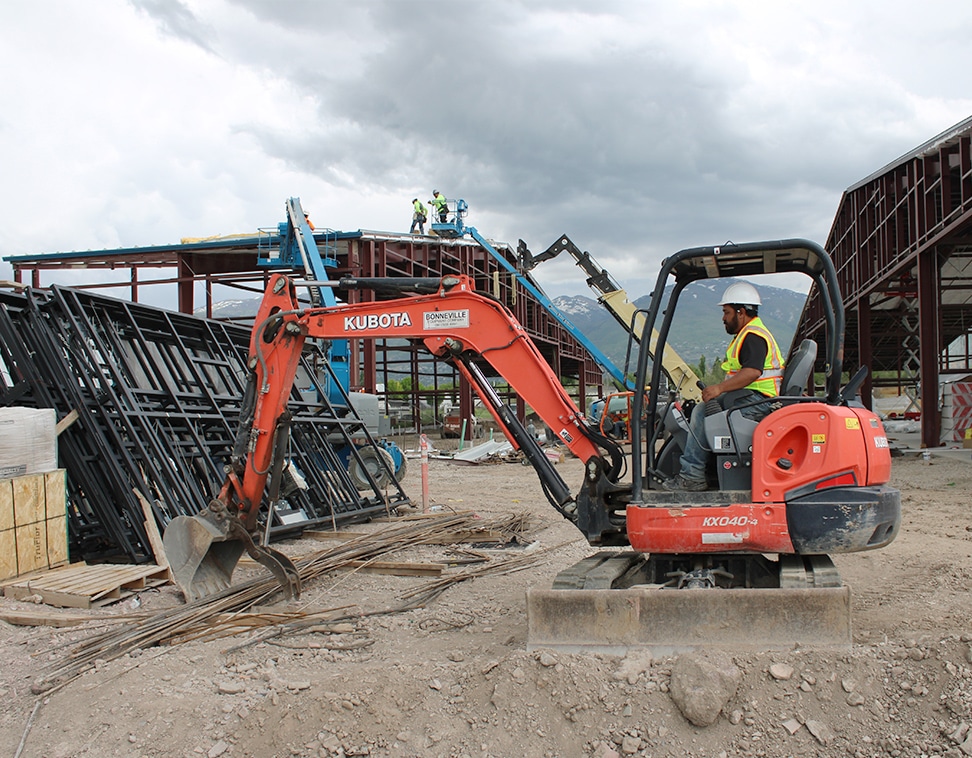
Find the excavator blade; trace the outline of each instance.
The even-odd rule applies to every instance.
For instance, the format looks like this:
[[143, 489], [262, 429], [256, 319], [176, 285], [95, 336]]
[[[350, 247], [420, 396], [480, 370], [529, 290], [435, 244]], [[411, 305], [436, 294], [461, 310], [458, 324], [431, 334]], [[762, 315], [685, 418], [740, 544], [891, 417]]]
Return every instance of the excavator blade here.
[[287, 556], [273, 549], [256, 545], [238, 520], [231, 516], [218, 519], [208, 510], [194, 516], [179, 516], [172, 520], [165, 529], [163, 544], [173, 579], [189, 603], [230, 587], [234, 570], [244, 550], [273, 573], [288, 598], [299, 597], [301, 587], [298, 570]]
[[598, 554], [561, 573], [553, 589], [533, 588], [527, 591], [527, 650], [550, 648], [571, 652], [601, 652], [620, 655], [631, 649], [646, 649], [657, 655], [668, 655], [701, 648], [726, 648], [740, 650], [790, 649], [794, 646], [846, 650], [851, 648], [851, 588], [842, 585], [831, 562], [824, 556], [815, 556], [809, 571], [785, 561], [782, 586], [770, 588], [696, 589], [673, 589], [635, 583], [618, 589], [616, 580], [637, 569], [639, 557], [629, 552], [616, 555]]
[[647, 649], [660, 656], [702, 648], [726, 648], [746, 650], [788, 649], [796, 646], [847, 650], [851, 648], [850, 587], [802, 589], [663, 590], [642, 588], [587, 590], [530, 589], [527, 593], [528, 651], [550, 648], [571, 652], [601, 652], [620, 655], [630, 649]]

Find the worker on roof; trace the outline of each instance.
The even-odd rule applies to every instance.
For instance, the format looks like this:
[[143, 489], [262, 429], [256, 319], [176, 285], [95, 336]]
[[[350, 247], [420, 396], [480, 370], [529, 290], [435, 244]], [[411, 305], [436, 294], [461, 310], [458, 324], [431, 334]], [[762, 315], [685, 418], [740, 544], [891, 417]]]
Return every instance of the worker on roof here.
[[446, 223], [448, 210], [447, 201], [445, 197], [438, 192], [438, 190], [433, 190], [433, 199], [429, 201], [439, 219], [439, 223]]
[[412, 224], [409, 232], [414, 234], [417, 226], [419, 234], [424, 234], [424, 225], [427, 219], [427, 211], [425, 205], [420, 202], [417, 198], [413, 198], [413, 207]]
[[303, 215], [304, 215], [304, 219], [308, 225], [312, 232], [316, 229], [312, 221], [310, 220], [308, 212], [305, 211]]
[[[758, 315], [761, 299], [757, 290], [748, 282], [735, 282], [728, 287], [719, 303], [723, 311], [723, 323], [727, 333], [732, 335], [722, 367], [726, 374], [724, 381], [705, 387], [702, 391], [702, 402], [716, 401], [723, 410], [742, 406], [739, 412], [747, 418], [758, 422], [773, 409], [774, 404], [768, 400], [779, 396], [783, 374], [783, 359], [775, 339]], [[705, 436], [704, 422], [706, 415], [703, 408], [696, 406], [690, 418], [689, 431], [685, 449], [681, 457], [679, 474], [662, 482], [662, 488], [671, 491], [702, 491], [707, 489], [707, 466], [712, 452]]]

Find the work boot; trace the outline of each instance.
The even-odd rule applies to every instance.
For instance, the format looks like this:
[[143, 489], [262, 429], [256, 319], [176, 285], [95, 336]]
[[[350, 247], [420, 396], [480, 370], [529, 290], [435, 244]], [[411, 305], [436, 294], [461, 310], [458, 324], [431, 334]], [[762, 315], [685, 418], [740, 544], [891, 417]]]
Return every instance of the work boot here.
[[695, 492], [708, 490], [708, 486], [706, 481], [687, 478], [680, 474], [665, 480], [661, 484], [662, 488], [668, 491], [676, 491]]

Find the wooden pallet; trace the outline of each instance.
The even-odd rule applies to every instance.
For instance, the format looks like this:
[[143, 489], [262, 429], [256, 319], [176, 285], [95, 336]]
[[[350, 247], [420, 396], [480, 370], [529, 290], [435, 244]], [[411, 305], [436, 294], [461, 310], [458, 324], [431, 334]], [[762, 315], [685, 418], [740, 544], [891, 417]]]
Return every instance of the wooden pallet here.
[[32, 596], [40, 596], [44, 603], [58, 607], [91, 608], [103, 606], [132, 595], [137, 591], [166, 584], [169, 580], [168, 567], [155, 565], [144, 566], [104, 564], [90, 565], [82, 562], [47, 571], [37, 572], [3, 583], [3, 593], [7, 597], [21, 601]]

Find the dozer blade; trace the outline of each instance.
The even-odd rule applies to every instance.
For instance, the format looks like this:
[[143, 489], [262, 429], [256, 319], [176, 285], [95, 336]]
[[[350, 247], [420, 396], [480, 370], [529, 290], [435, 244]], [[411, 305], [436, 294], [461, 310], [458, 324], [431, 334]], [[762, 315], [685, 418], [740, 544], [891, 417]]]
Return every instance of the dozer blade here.
[[204, 511], [194, 517], [180, 516], [172, 520], [165, 529], [163, 544], [173, 580], [190, 602], [224, 590], [230, 586], [234, 570], [244, 550], [272, 572], [289, 598], [300, 597], [300, 575], [290, 559], [278, 551], [256, 545], [237, 518], [228, 515], [218, 519], [211, 511]]
[[808, 563], [796, 556], [783, 562], [782, 587], [718, 589], [677, 589], [648, 584], [635, 584], [619, 588], [638, 566], [638, 558], [630, 552], [616, 555], [598, 554], [560, 573], [552, 589], [533, 588], [527, 591], [527, 649], [555, 648], [568, 652], [599, 652], [623, 655], [628, 649], [647, 649], [658, 655], [669, 655], [700, 648], [725, 648], [741, 650], [787, 649], [796, 646], [811, 648], [851, 649], [851, 589], [843, 585], [827, 556], [812, 556]]
[[798, 589], [725, 589], [681, 590], [645, 588], [578, 590], [531, 589], [527, 591], [528, 651], [551, 647], [568, 652], [599, 652], [623, 655], [628, 649], [647, 649], [661, 656], [702, 648], [728, 648], [744, 650], [786, 649], [796, 646], [812, 648], [849, 649], [851, 645], [850, 606], [850, 587]]

